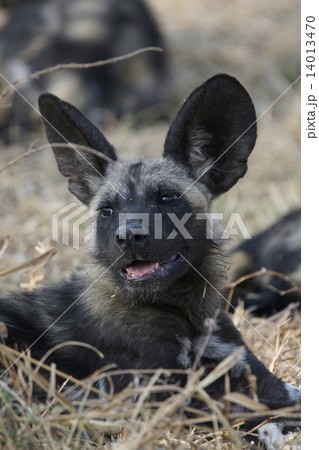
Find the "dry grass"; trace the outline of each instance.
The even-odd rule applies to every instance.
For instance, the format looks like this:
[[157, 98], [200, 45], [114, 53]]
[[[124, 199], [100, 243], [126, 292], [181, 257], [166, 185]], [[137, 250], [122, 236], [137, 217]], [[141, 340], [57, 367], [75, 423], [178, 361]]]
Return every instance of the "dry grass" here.
[[[27, 354], [16, 360], [19, 354], [1, 344], [1, 363], [9, 368], [7, 374], [9, 381], [0, 380], [0, 403], [3, 415], [0, 427], [1, 444], [7, 448], [63, 449], [70, 448], [90, 449], [94, 448], [117, 449], [159, 449], [170, 448], [183, 449], [218, 448], [240, 449], [251, 448], [249, 442], [242, 441], [243, 433], [238, 432], [238, 425], [244, 420], [255, 419], [261, 410], [266, 419], [277, 416], [280, 411], [268, 411], [259, 403], [243, 395], [227, 392], [222, 403], [208, 397], [204, 390], [206, 386], [226, 373], [238, 360], [238, 352], [230, 356], [204, 377], [202, 370], [190, 371], [187, 385], [184, 389], [164, 383], [156, 384], [160, 377], [167, 377], [170, 373], [161, 369], [149, 373], [142, 387], [129, 386], [120, 393], [106, 394], [91, 387], [103, 374], [97, 373], [85, 381], [78, 381], [57, 371], [54, 366], [48, 367], [43, 362], [42, 367], [50, 372], [48, 380], [38, 373], [39, 365]], [[245, 335], [247, 343], [261, 354], [270, 370], [287, 381], [299, 384], [299, 374], [300, 334], [295, 332], [300, 319], [297, 311], [286, 310], [274, 317], [268, 319], [252, 318], [239, 307], [234, 315], [234, 322]], [[211, 409], [210, 413], [192, 409], [187, 405], [190, 397], [198, 398]], [[226, 412], [230, 403], [249, 407], [253, 412], [243, 414]], [[76, 389], [66, 386], [56, 393], [56, 375], [68, 381], [74, 381]], [[46, 401], [42, 403], [33, 402], [32, 395], [39, 385], [46, 393]], [[294, 407], [284, 409], [280, 412], [298, 419], [300, 413]], [[152, 394], [167, 392], [166, 399], [158, 403]], [[299, 445], [299, 437], [297, 433], [284, 448], [289, 449], [289, 444]], [[70, 398], [77, 395], [81, 389], [82, 399], [70, 402]], [[99, 393], [99, 399], [88, 399], [90, 393]], [[107, 376], [120, 373], [113, 368], [109, 368]], [[262, 337], [256, 346], [256, 330]]]
[[[196, 372], [184, 391], [166, 389], [172, 394], [160, 405], [152, 403], [145, 393], [156, 389], [152, 383], [159, 373], [154, 374], [140, 400], [134, 403], [132, 399], [136, 393], [131, 386], [123, 392], [78, 404], [70, 404], [63, 393], [55, 394], [54, 371], [48, 383], [32, 370], [29, 357], [23, 357], [9, 372], [10, 381], [5, 384], [1, 377], [0, 407], [3, 417], [0, 425], [1, 445], [7, 449], [24, 448], [82, 448], [157, 449], [235, 448], [238, 437], [226, 421], [217, 426], [214, 418], [211, 430], [200, 423], [207, 418], [199, 411], [192, 420], [180, 413], [187, 407], [182, 404], [189, 395], [204, 395], [201, 389], [200, 373]], [[236, 76], [251, 93], [259, 117], [299, 77], [299, 2], [295, 0], [288, 1], [250, 2], [246, 0], [234, 0], [222, 3], [215, 0], [185, 0], [163, 1], [149, 0], [158, 17], [166, 36], [171, 58], [171, 88], [175, 102], [171, 109], [176, 110], [181, 101], [194, 88], [210, 76], [218, 72], [226, 72]], [[44, 151], [21, 161], [1, 173], [0, 274], [29, 261], [28, 271], [13, 271], [0, 278], [1, 292], [18, 288], [31, 289], [40, 284], [51, 283], [61, 278], [88, 259], [86, 252], [54, 243], [57, 253], [44, 268], [34, 264], [34, 259], [50, 251], [51, 215], [75, 199], [67, 192], [65, 180], [58, 174], [55, 161], [50, 151]], [[300, 98], [298, 82], [258, 120], [258, 142], [250, 159], [248, 173], [232, 190], [221, 198], [214, 207], [219, 211], [240, 213], [251, 234], [264, 228], [300, 203], [299, 123], [300, 115]], [[251, 317], [239, 308], [235, 314], [234, 320], [254, 353], [260, 356], [268, 368], [285, 380], [300, 385], [300, 315], [295, 309], [267, 319]], [[158, 123], [134, 129], [128, 116], [109, 125], [104, 131], [110, 141], [118, 148], [122, 155], [131, 157], [137, 154], [156, 155], [161, 153], [167, 125]], [[0, 167], [39, 143], [37, 135], [28, 137], [24, 142], [16, 141], [7, 146], [1, 143]], [[41, 404], [32, 401], [33, 386], [40, 383], [48, 393], [48, 402]], [[2, 348], [2, 361], [9, 364], [16, 359], [12, 350]], [[211, 399], [204, 399], [214, 411], [213, 417], [217, 418], [222, 405]]]

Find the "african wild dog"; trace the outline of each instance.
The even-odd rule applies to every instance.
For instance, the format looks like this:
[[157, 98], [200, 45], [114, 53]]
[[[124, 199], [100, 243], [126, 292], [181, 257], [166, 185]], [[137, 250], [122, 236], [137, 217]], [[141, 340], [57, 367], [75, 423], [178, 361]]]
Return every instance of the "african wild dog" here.
[[[15, 294], [1, 299], [0, 319], [8, 325], [8, 345], [32, 346], [33, 356], [39, 358], [51, 347], [64, 341], [85, 341], [105, 353], [103, 360], [87, 348], [67, 346], [56, 351], [52, 357], [60, 369], [81, 378], [110, 363], [114, 363], [121, 369], [191, 368], [205, 335], [205, 319], [214, 317], [218, 323], [202, 356], [200, 364], [214, 365], [244, 345], [242, 357], [230, 373], [231, 390], [250, 393], [244, 370], [247, 364], [257, 379], [259, 401], [272, 408], [294, 405], [301, 398], [299, 389], [282, 381], [268, 371], [246, 346], [230, 318], [223, 310], [223, 300], [219, 292], [225, 281], [226, 270], [221, 255], [218, 236], [213, 240], [206, 239], [206, 222], [203, 218], [216, 197], [230, 189], [247, 171], [247, 159], [254, 146], [256, 138], [256, 117], [253, 104], [247, 92], [235, 78], [223, 74], [212, 77], [193, 92], [186, 100], [169, 128], [162, 158], [138, 158], [132, 161], [120, 161], [114, 148], [97, 129], [74, 107], [50, 94], [43, 94], [38, 100], [48, 140], [51, 144], [61, 173], [68, 178], [69, 190], [92, 210], [98, 211], [93, 249], [93, 262], [75, 273], [70, 280], [56, 286], [44, 288], [28, 293]], [[220, 380], [208, 387], [209, 394], [217, 398], [223, 396], [224, 382]], [[108, 158], [102, 159], [73, 145], [91, 147]], [[122, 389], [129, 380], [121, 378], [114, 381], [116, 390]], [[155, 219], [160, 217], [162, 239], [158, 238]], [[150, 218], [147, 230], [139, 214], [145, 214]], [[272, 425], [268, 434], [275, 430], [277, 435], [283, 425]], [[185, 381], [176, 375], [174, 381], [179, 384]], [[127, 221], [121, 221], [119, 214], [125, 214]], [[107, 390], [106, 381], [98, 387]], [[185, 238], [185, 229], [191, 238]]]
[[237, 247], [232, 250], [229, 256], [232, 264], [232, 271], [231, 276], [232, 280], [236, 280], [243, 276], [259, 270], [263, 267], [284, 275], [289, 278], [284, 278], [267, 273], [261, 276], [251, 278], [240, 284], [235, 290], [231, 305], [236, 306], [239, 298], [242, 299], [246, 308], [252, 308], [255, 314], [269, 314], [274, 311], [280, 311], [291, 303], [300, 303], [300, 294], [301, 246], [301, 210], [297, 209], [290, 212], [272, 225], [249, 240], [244, 241]]

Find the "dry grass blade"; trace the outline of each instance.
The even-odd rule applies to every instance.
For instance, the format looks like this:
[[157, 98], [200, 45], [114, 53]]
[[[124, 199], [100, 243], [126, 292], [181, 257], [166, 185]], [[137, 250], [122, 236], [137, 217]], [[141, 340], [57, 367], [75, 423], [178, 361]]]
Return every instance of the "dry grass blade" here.
[[2, 277], [19, 271], [29, 269], [33, 270], [37, 270], [42, 267], [50, 261], [57, 252], [54, 248], [52, 248], [47, 251], [41, 255], [30, 260], [26, 262], [8, 269], [2, 272], [0, 272], [0, 277]]
[[87, 69], [91, 68], [98, 67], [109, 64], [114, 64], [121, 61], [129, 59], [146, 52], [153, 51], [161, 52], [163, 49], [159, 47], [154, 47], [150, 46], [150, 47], [141, 48], [123, 55], [121, 56], [111, 58], [104, 60], [98, 61], [91, 63], [76, 63], [60, 64], [40, 70], [21, 79], [15, 82], [8, 88], [3, 91], [0, 96], [0, 101], [1, 101], [14, 90], [18, 88], [27, 81], [34, 79], [38, 79], [40, 76], [64, 69]]
[[127, 175], [134, 186], [137, 193], [139, 195], [141, 194], [141, 190], [138, 184], [133, 176], [129, 172], [127, 168], [119, 161], [115, 161], [101, 152], [89, 147], [77, 144], [67, 143], [59, 143], [47, 144], [33, 148], [25, 152], [7, 163], [0, 168], [0, 173], [6, 169], [14, 165], [20, 161], [34, 154], [42, 151], [48, 149], [56, 148], [60, 148], [74, 150], [78, 152], [83, 156], [81, 152], [85, 152], [93, 155], [99, 158], [104, 160], [110, 164], [117, 164]]
[[[34, 375], [34, 371], [25, 364], [23, 364], [20, 360], [16, 360], [15, 363], [28, 377], [33, 382], [43, 390], [43, 391], [48, 393], [50, 390], [50, 385], [48, 380], [42, 375], [38, 373]], [[56, 398], [64, 407], [69, 406], [67, 407], [72, 408], [72, 406], [70, 402], [66, 399], [64, 395], [59, 392], [55, 393]]]
[[296, 284], [290, 277], [284, 274], [277, 271], [272, 270], [264, 268], [263, 266], [260, 270], [247, 274], [230, 283], [228, 283], [223, 287], [225, 287], [233, 288], [245, 281], [252, 278], [266, 274], [272, 275], [282, 279], [289, 282], [294, 285]]
[[135, 439], [130, 441], [129, 448], [126, 444], [117, 448], [124, 449], [137, 449], [148, 445], [153, 440], [155, 436], [159, 437], [163, 432], [163, 426], [168, 423], [173, 414], [180, 410], [180, 407], [185, 404], [185, 401], [195, 395], [196, 397], [199, 392], [201, 396], [205, 401], [205, 403], [209, 402], [209, 406], [216, 414], [218, 418], [225, 427], [228, 427], [233, 439], [239, 446], [240, 443], [232, 431], [226, 417], [222, 414], [215, 401], [211, 399], [204, 389], [206, 387], [221, 377], [226, 373], [240, 360], [243, 348], [235, 352], [218, 365], [213, 371], [202, 380], [200, 380], [203, 373], [202, 369], [193, 373], [184, 389], [175, 395], [167, 399], [161, 403], [150, 421], [143, 424], [140, 431]]
[[[194, 372], [189, 372], [189, 381], [184, 388], [163, 383], [156, 384], [161, 376], [165, 378], [170, 375], [166, 370], [148, 371], [149, 379], [147, 383], [137, 388], [130, 385], [122, 391], [112, 395], [104, 394], [91, 386], [99, 379], [107, 374], [120, 376], [129, 373], [141, 377], [143, 372], [136, 372], [116, 370], [96, 374], [87, 380], [78, 381], [43, 363], [42, 369], [50, 371], [51, 375], [48, 380], [37, 373], [30, 365], [37, 366], [39, 363], [28, 355], [22, 355], [20, 360], [16, 361], [19, 352], [2, 345], [0, 350], [7, 360], [7, 365], [14, 361], [17, 371], [13, 367], [9, 373], [9, 380], [0, 382], [0, 403], [6, 402], [7, 408], [13, 408], [19, 391], [19, 413], [10, 421], [5, 411], [0, 432], [0, 440], [10, 423], [14, 423], [27, 441], [35, 438], [40, 442], [57, 449], [68, 448], [90, 449], [95, 448], [113, 448], [117, 450], [168, 448], [178, 445], [182, 448], [219, 448], [240, 449], [245, 448], [235, 428], [240, 421], [260, 418], [260, 412], [265, 417], [272, 418], [278, 415], [287, 415], [298, 418], [300, 414], [297, 406], [274, 411], [267, 411], [265, 407], [243, 395], [231, 392], [226, 395], [226, 399], [238, 405], [246, 407], [253, 411], [224, 414], [224, 405], [209, 396], [202, 385], [218, 378], [235, 365], [241, 353], [241, 349], [229, 357], [225, 363], [218, 365], [204, 380], [202, 368]], [[81, 401], [68, 402], [68, 390], [64, 388], [63, 393], [55, 391], [55, 379], [56, 375], [75, 384], [75, 389], [83, 389]], [[39, 385], [47, 395], [49, 402], [42, 405], [31, 400], [32, 389], [28, 387], [29, 383]], [[196, 398], [205, 405], [205, 410], [199, 410], [186, 406], [190, 397]], [[170, 394], [166, 399], [159, 403], [152, 400], [153, 394], [159, 392]], [[89, 399], [89, 392], [94, 392], [101, 398]], [[189, 429], [197, 430], [195, 437]], [[112, 434], [112, 443], [107, 441]], [[60, 446], [59, 442], [64, 442], [64, 446]], [[10, 436], [5, 437], [10, 443]], [[11, 400], [5, 400], [8, 395]], [[33, 442], [32, 448], [37, 448]], [[236, 424], [232, 426], [230, 420]]]
[[8, 332], [6, 324], [4, 322], [0, 322], [0, 340], [3, 341], [8, 337]]
[[301, 292], [301, 290], [298, 286], [294, 286], [290, 288], [285, 290], [281, 290], [272, 285], [268, 285], [267, 287], [274, 292], [275, 292], [281, 296], [284, 296], [293, 292]]
[[4, 253], [8, 247], [9, 243], [9, 236], [6, 236], [5, 239], [0, 242], [1, 247], [0, 250], [0, 259], [1, 259]]
[[21, 160], [41, 151], [54, 148], [68, 148], [71, 150], [83, 151], [94, 155], [101, 159], [105, 160], [109, 163], [115, 164], [115, 161], [105, 155], [101, 152], [89, 147], [76, 144], [69, 143], [61, 143], [47, 144], [36, 147], [29, 150], [23, 153], [19, 156], [10, 161], [0, 168], [0, 173], [6, 169], [14, 165]]
[[216, 401], [210, 397], [207, 393], [203, 388], [199, 388], [198, 391], [199, 396], [216, 415], [223, 428], [228, 434], [230, 438], [235, 445], [237, 449], [242, 449], [242, 444], [237, 435], [235, 431], [226, 417], [222, 412], [218, 406]]
[[256, 411], [264, 411], [269, 409], [267, 406], [261, 403], [255, 401], [249, 397], [241, 393], [237, 392], [231, 392], [229, 393], [224, 395], [224, 399], [231, 402], [249, 409], [249, 410]]
[[200, 383], [201, 388], [206, 388], [224, 375], [230, 370], [241, 360], [242, 354], [244, 347], [240, 347], [240, 348], [226, 358], [217, 365], [215, 369], [206, 376]]
[[[3, 361], [1, 359], [1, 364], [6, 368], [5, 372], [9, 372], [11, 367], [20, 364], [19, 368], [20, 366], [23, 370], [25, 364], [29, 369], [33, 365], [37, 366], [39, 363], [39, 361], [31, 357], [30, 354], [20, 352], [12, 348], [2, 344], [0, 344], [0, 356], [5, 357], [6, 364], [3, 364]], [[55, 371], [57, 376], [69, 382], [73, 383], [78, 386], [86, 388], [87, 384], [85, 380], [81, 381], [57, 369]], [[52, 367], [42, 362], [41, 369], [42, 369], [50, 373]], [[96, 394], [100, 394], [100, 391], [94, 388], [91, 388], [91, 391]], [[34, 374], [33, 368], [31, 373]], [[5, 374], [3, 373], [0, 378]]]
[[293, 279], [282, 273], [268, 269], [263, 266], [260, 270], [244, 275], [239, 278], [231, 283], [227, 283], [224, 287], [226, 288], [230, 288], [227, 298], [227, 303], [225, 309], [228, 312], [231, 305], [231, 301], [234, 293], [235, 287], [247, 280], [267, 274], [275, 277], [280, 278], [290, 283], [292, 286], [291, 288], [284, 291], [281, 291], [272, 286], [268, 286], [269, 288], [283, 296], [291, 292], [297, 291], [301, 292], [300, 288]]
[[0, 385], [2, 389], [10, 394], [23, 408], [31, 414], [32, 414], [32, 410], [22, 399], [16, 392], [8, 387], [7, 383], [6, 383], [1, 380], [0, 381]]
[[64, 343], [58, 344], [53, 347], [47, 352], [45, 354], [41, 359], [37, 365], [34, 371], [36, 373], [37, 373], [43, 364], [46, 359], [54, 352], [57, 350], [67, 346], [76, 346], [85, 347], [93, 351], [103, 360], [104, 356], [102, 352], [101, 352], [93, 346], [87, 343], [76, 341], [65, 341]]
[[152, 388], [157, 382], [162, 374], [163, 370], [162, 369], [158, 369], [151, 378], [149, 382], [145, 388], [143, 390], [138, 400], [135, 408], [132, 415], [132, 420], [136, 420], [139, 414], [145, 400], [150, 393], [150, 392]]
[[[272, 418], [287, 417], [297, 419], [299, 420], [301, 416], [300, 409], [300, 405], [297, 404], [292, 406], [274, 410], [268, 410], [264, 409], [262, 412], [262, 417]], [[249, 412], [251, 411], [241, 411], [239, 412], [232, 412], [228, 414], [229, 419], [232, 420], [248, 421], [256, 419], [260, 419], [260, 415], [261, 415], [259, 411]]]

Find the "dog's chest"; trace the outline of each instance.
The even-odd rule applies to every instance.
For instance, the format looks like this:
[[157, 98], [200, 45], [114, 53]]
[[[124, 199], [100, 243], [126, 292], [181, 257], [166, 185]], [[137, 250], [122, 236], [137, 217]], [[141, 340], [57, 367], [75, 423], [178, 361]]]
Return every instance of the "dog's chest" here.
[[103, 352], [108, 362], [118, 362], [118, 365], [136, 368], [178, 368], [187, 366], [186, 361], [190, 360], [189, 351], [192, 346], [192, 337], [195, 332], [192, 325], [185, 315], [174, 308], [167, 306], [157, 307], [145, 305], [125, 306], [113, 301], [108, 303], [103, 313], [99, 312], [99, 317], [90, 311], [91, 321], [93, 318], [95, 339], [94, 345]]

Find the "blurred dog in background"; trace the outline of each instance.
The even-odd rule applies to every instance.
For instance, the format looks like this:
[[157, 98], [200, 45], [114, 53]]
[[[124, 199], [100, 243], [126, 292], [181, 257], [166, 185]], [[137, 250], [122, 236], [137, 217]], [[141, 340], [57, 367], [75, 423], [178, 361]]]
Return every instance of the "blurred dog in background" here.
[[[6, 2], [1, 10], [4, 18], [0, 27], [0, 58], [3, 74], [10, 82], [15, 82], [39, 70], [60, 64], [73, 63], [90, 63], [122, 55], [144, 47], [154, 46], [166, 49], [163, 36], [153, 15], [143, 0], [59, 0], [24, 0], [20, 2]], [[49, 91], [75, 103], [94, 122], [100, 124], [109, 116], [119, 117], [124, 114], [135, 114], [151, 107], [155, 118], [162, 114], [162, 106], [168, 99], [167, 79], [168, 71], [167, 52], [159, 52], [151, 51], [114, 64], [80, 70], [61, 70], [47, 74], [21, 85], [18, 90], [35, 107], [40, 92]], [[4, 134], [9, 133], [8, 127], [28, 130], [35, 122], [39, 124], [39, 117], [32, 108], [15, 93], [12, 106], [1, 110], [0, 123]], [[8, 87], [3, 81], [2, 88]]]
[[283, 309], [291, 303], [300, 302], [300, 289], [301, 279], [300, 275], [301, 265], [301, 210], [297, 209], [292, 211], [268, 228], [250, 239], [246, 240], [230, 252], [231, 269], [230, 276], [232, 282], [264, 268], [275, 273], [270, 272], [247, 279], [239, 284], [235, 289], [231, 304], [236, 307], [240, 298], [244, 302], [244, 306], [251, 309], [255, 314], [269, 314]]

